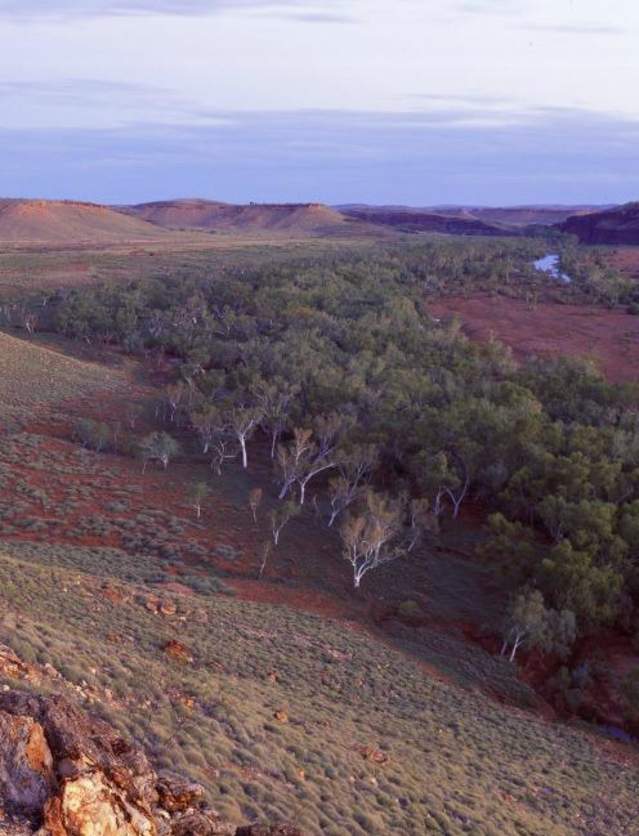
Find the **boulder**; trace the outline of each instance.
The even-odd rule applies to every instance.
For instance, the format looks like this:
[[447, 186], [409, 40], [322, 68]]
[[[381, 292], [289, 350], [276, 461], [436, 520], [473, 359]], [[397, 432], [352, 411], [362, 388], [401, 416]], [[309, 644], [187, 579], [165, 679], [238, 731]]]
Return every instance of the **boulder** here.
[[0, 674], [6, 678], [30, 680], [35, 682], [40, 678], [36, 668], [25, 663], [7, 646], [0, 644]]
[[183, 643], [175, 639], [173, 639], [166, 642], [163, 646], [163, 651], [172, 659], [182, 664], [188, 664], [193, 663], [194, 659], [190, 649], [186, 647]]
[[301, 830], [294, 826], [287, 824], [280, 824], [278, 825], [254, 825], [239, 827], [236, 831], [236, 836], [304, 836]]
[[19, 835], [37, 833], [42, 836], [224, 836], [302, 836], [297, 829], [286, 825], [267, 827], [254, 825], [239, 829], [205, 804], [203, 788], [198, 784], [170, 773], [157, 774], [144, 753], [106, 723], [88, 715], [62, 696], [40, 697], [23, 692], [9, 691], [0, 694], [0, 833]]
[[166, 810], [170, 812], [184, 811], [199, 804], [203, 801], [204, 791], [201, 785], [168, 773], [162, 773], [156, 785], [161, 806]]
[[37, 818], [41, 813], [46, 802], [50, 795], [53, 784], [52, 757], [42, 728], [33, 718], [26, 716], [16, 716], [0, 711], [0, 795], [3, 807], [10, 813], [15, 812], [30, 818]]
[[212, 810], [188, 810], [173, 817], [170, 832], [171, 836], [235, 836], [237, 830], [236, 826], [224, 820]]

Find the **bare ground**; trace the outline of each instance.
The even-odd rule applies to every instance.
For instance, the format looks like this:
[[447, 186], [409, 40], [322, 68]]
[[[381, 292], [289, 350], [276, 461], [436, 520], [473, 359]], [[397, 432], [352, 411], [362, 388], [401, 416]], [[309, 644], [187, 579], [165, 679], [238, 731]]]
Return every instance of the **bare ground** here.
[[610, 311], [600, 307], [542, 302], [534, 306], [522, 300], [483, 294], [468, 298], [449, 297], [429, 302], [427, 307], [430, 314], [439, 318], [457, 316], [462, 320], [464, 333], [473, 340], [484, 341], [496, 338], [511, 348], [516, 359], [523, 360], [536, 355], [581, 357], [593, 360], [609, 380], [616, 382], [638, 381], [639, 377], [639, 317], [619, 311]]

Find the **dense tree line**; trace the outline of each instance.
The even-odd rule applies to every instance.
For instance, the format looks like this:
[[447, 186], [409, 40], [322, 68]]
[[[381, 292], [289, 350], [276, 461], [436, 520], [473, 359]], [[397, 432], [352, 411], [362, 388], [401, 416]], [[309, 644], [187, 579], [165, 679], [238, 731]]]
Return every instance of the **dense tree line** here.
[[[129, 284], [72, 290], [54, 304], [57, 329], [76, 338], [117, 342], [136, 353], [162, 352], [177, 359], [179, 370], [162, 403], [166, 424], [190, 430], [218, 473], [231, 456], [250, 468], [251, 446], [258, 435], [267, 443], [278, 476], [280, 499], [288, 505], [273, 521], [275, 544], [283, 521], [293, 514], [291, 502], [307, 503], [309, 486], [320, 486], [328, 524], [339, 525], [356, 586], [370, 569], [413, 551], [422, 533], [435, 530], [442, 515], [456, 517], [469, 499], [480, 500], [490, 508], [490, 538], [483, 549], [517, 579], [521, 589], [509, 615], [503, 650], [513, 656], [524, 643], [566, 651], [576, 636], [609, 625], [636, 631], [639, 599], [639, 403], [637, 387], [611, 385], [586, 363], [569, 360], [534, 360], [518, 367], [501, 344], [471, 344], [455, 325], [432, 321], [424, 307], [428, 294], [516, 286], [522, 294], [537, 280], [530, 261], [539, 254], [540, 242], [518, 239], [509, 241], [437, 242], [380, 250], [373, 255], [350, 255], [212, 275], [205, 280], [164, 277]], [[159, 435], [147, 442], [147, 456], [164, 462], [161, 447], [169, 443]]]
[[613, 307], [624, 306], [629, 313], [639, 314], [639, 283], [631, 278], [624, 276], [611, 264], [611, 248], [579, 246], [576, 240], [566, 235], [561, 241], [560, 247], [562, 271], [572, 278], [571, 284], [562, 291], [569, 300]]

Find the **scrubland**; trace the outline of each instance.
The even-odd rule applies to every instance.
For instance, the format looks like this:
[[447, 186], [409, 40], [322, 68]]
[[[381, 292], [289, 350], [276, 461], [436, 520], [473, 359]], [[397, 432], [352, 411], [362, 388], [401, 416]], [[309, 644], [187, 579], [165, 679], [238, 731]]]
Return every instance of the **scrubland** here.
[[[609, 569], [622, 579], [625, 597], [603, 591], [602, 599], [620, 610], [596, 609], [593, 627], [588, 596], [573, 598], [580, 632], [569, 659], [551, 662], [577, 676], [582, 648], [614, 629], [632, 669], [632, 614], [634, 552], [618, 542], [630, 532], [633, 451], [633, 388], [614, 388], [588, 365], [536, 360], [532, 365], [495, 344], [475, 345], [453, 324], [434, 322], [451, 299], [481, 292], [532, 309], [542, 304], [608, 305], [601, 292], [611, 287], [583, 266], [589, 277], [557, 299], [552, 282], [528, 273], [528, 256], [538, 255], [539, 243], [469, 242], [460, 258], [453, 243], [435, 242], [425, 257], [417, 246], [407, 264], [391, 245], [371, 279], [366, 274], [372, 246], [314, 243], [261, 251], [258, 273], [248, 268], [257, 250], [238, 251], [227, 263], [205, 252], [99, 254], [95, 288], [52, 299], [45, 323], [74, 338], [0, 333], [0, 641], [12, 648], [30, 668], [17, 687], [66, 692], [143, 744], [156, 764], [201, 780], [213, 805], [233, 820], [293, 820], [312, 834], [610, 834], [635, 832], [636, 744], [615, 742], [602, 729], [560, 709], [533, 669], [540, 651], [530, 645], [513, 664], [498, 654], [513, 597], [526, 583], [540, 586], [549, 608], [563, 605], [555, 593], [607, 577], [586, 569]], [[456, 520], [449, 506], [413, 552], [370, 573], [356, 593], [338, 529], [326, 528], [328, 478], [312, 482], [311, 500], [285, 530], [260, 579], [257, 574], [281, 483], [265, 428], [249, 440], [249, 468], [233, 459], [216, 475], [192, 420], [205, 397], [224, 410], [231, 394], [251, 392], [255, 374], [281, 362], [305, 379], [306, 406], [292, 411], [281, 441], [288, 445], [294, 422], [312, 421], [309, 409], [359, 405], [363, 431], [384, 448], [373, 480], [377, 490], [427, 496], [433, 509], [440, 478], [456, 496], [461, 470], [435, 412], [449, 409], [450, 426], [463, 435], [472, 484]], [[559, 567], [551, 512], [541, 504], [548, 485], [568, 503], [616, 505], [610, 529], [573, 526], [559, 531], [591, 560]], [[169, 432], [180, 448], [166, 470], [152, 460], [143, 474], [139, 443], [152, 429]], [[77, 433], [82, 418], [106, 423], [109, 438], [99, 453]], [[189, 498], [194, 479], [209, 488], [199, 520]], [[449, 456], [447, 471], [426, 479], [437, 447]], [[255, 524], [247, 497], [256, 486], [264, 493]], [[548, 582], [548, 555], [554, 559], [563, 587]], [[39, 268], [46, 274], [57, 254], [44, 254]], [[206, 328], [187, 330], [193, 311]], [[565, 693], [578, 703], [580, 696], [572, 680]], [[280, 347], [259, 355], [260, 340]], [[415, 357], [423, 357], [420, 375], [409, 367]], [[46, 289], [36, 277], [28, 291]], [[2, 681], [17, 685], [1, 667]]]

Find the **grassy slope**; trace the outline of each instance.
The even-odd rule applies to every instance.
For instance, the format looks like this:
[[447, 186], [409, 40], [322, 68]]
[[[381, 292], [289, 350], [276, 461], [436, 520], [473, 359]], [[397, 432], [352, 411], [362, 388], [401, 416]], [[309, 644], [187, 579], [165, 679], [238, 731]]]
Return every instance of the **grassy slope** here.
[[124, 394], [129, 385], [125, 371], [70, 357], [48, 347], [39, 340], [29, 341], [0, 332], [0, 426], [9, 419], [32, 418], [41, 411], [69, 399], [84, 399], [95, 398], [99, 393], [113, 397]]
[[[336, 233], [346, 230], [356, 233], [360, 225], [356, 224], [336, 210], [321, 204], [263, 204], [237, 205], [198, 200], [178, 200], [124, 207], [122, 211], [165, 228], [185, 228], [236, 231], [282, 231], [291, 236]], [[383, 235], [382, 230], [368, 230], [372, 234]], [[362, 224], [362, 233], [367, 231]]]
[[[255, 816], [295, 818], [312, 833], [355, 834], [421, 834], [425, 832], [495, 834], [633, 833], [637, 767], [633, 752], [598, 738], [581, 728], [548, 723], [531, 712], [487, 698], [485, 691], [509, 695], [523, 706], [532, 695], [516, 681], [511, 667], [458, 637], [430, 626], [394, 631], [392, 640], [344, 623], [269, 604], [249, 603], [227, 595], [214, 572], [215, 552], [194, 535], [187, 511], [160, 505], [135, 467], [121, 468], [114, 460], [36, 435], [10, 433], [2, 437], [0, 461], [0, 639], [40, 667], [50, 662], [63, 677], [43, 676], [37, 687], [69, 690], [151, 749], [157, 764], [183, 770], [204, 783], [219, 810], [240, 820]], [[0, 400], [0, 431], [5, 431], [7, 411], [28, 415], [33, 401], [58, 410], [61, 400], [83, 398], [95, 407], [97, 392], [117, 398], [128, 389], [128, 375], [0, 335], [11, 363], [0, 377], [6, 393]], [[466, 588], [454, 577], [467, 568], [457, 559], [441, 557], [428, 591], [435, 616], [449, 612]], [[227, 477], [216, 499], [221, 511], [211, 524], [215, 540], [234, 542], [240, 517], [231, 507], [243, 503], [247, 488]], [[285, 562], [315, 566], [317, 542], [303, 521], [284, 535], [290, 546]], [[162, 648], [172, 638], [185, 643], [194, 661], [183, 665], [168, 658]], [[126, 551], [96, 548], [115, 532], [125, 536]], [[71, 519], [87, 545], [69, 546]], [[156, 600], [164, 601], [166, 615], [157, 614]]]
[[0, 241], [10, 243], [33, 242], [46, 242], [56, 244], [82, 241], [107, 242], [133, 240], [155, 240], [162, 237], [162, 231], [140, 219], [124, 215], [106, 207], [92, 204], [58, 201], [19, 200], [15, 201], [0, 201]]
[[[70, 443], [22, 432], [3, 437], [0, 459], [0, 639], [32, 664], [53, 664], [63, 678], [45, 676], [36, 687], [68, 690], [149, 748], [158, 765], [186, 772], [206, 784], [212, 800], [225, 813], [239, 820], [258, 815], [298, 819], [310, 833], [358, 834], [487, 833], [511, 834], [630, 833], [635, 767], [628, 750], [600, 740], [581, 729], [549, 724], [532, 712], [493, 700], [485, 692], [506, 694], [523, 706], [533, 697], [507, 664], [435, 625], [394, 629], [392, 635], [270, 604], [252, 603], [227, 595], [214, 567], [221, 566], [214, 543], [233, 543], [246, 510], [234, 511], [233, 495], [245, 493], [234, 476], [213, 499], [221, 514], [205, 518], [214, 540], [202, 541], [187, 508], [162, 503], [152, 486], [153, 474], [142, 480], [138, 467], [122, 468], [115, 457], [83, 452]], [[469, 591], [457, 576], [467, 568], [460, 559], [441, 556], [428, 595], [436, 619], [454, 609], [451, 593], [468, 600]], [[285, 532], [286, 558], [306, 567], [315, 559], [316, 538], [301, 528]], [[194, 662], [183, 664], [168, 658], [162, 647], [177, 639], [189, 649]], [[109, 542], [116, 531], [126, 551], [88, 545]], [[179, 480], [174, 468], [157, 480]], [[70, 546], [73, 537], [85, 538], [85, 547]], [[377, 764], [378, 751], [390, 760]], [[376, 592], [387, 588], [380, 577]]]
[[[184, 770], [205, 783], [216, 806], [236, 818], [258, 815], [296, 819], [312, 833], [356, 834], [421, 833], [542, 834], [632, 832], [636, 783], [634, 766], [621, 763], [594, 738], [577, 729], [547, 723], [531, 713], [504, 707], [480, 694], [428, 676], [409, 656], [343, 624], [278, 607], [241, 602], [214, 591], [216, 583], [204, 576], [181, 579], [191, 595], [161, 594], [177, 604], [175, 616], [154, 615], [144, 606], [149, 587], [164, 577], [157, 560], [113, 551], [7, 544], [0, 547], [0, 638], [35, 663], [51, 663], [121, 727], [150, 747], [158, 764]], [[176, 637], [193, 651], [193, 664], [168, 660], [161, 647]], [[376, 764], [378, 751], [390, 760]]]
[[101, 281], [128, 281], [152, 276], [181, 275], [190, 277], [207, 276], [212, 271], [238, 266], [250, 267], [263, 263], [275, 264], [285, 260], [372, 247], [376, 242], [367, 238], [301, 239], [295, 241], [274, 233], [229, 233], [217, 235], [195, 232], [182, 233], [159, 230], [167, 238], [140, 244], [82, 245], [53, 247], [49, 246], [5, 247], [0, 253], [0, 302], [16, 300], [35, 293], [95, 283]]

